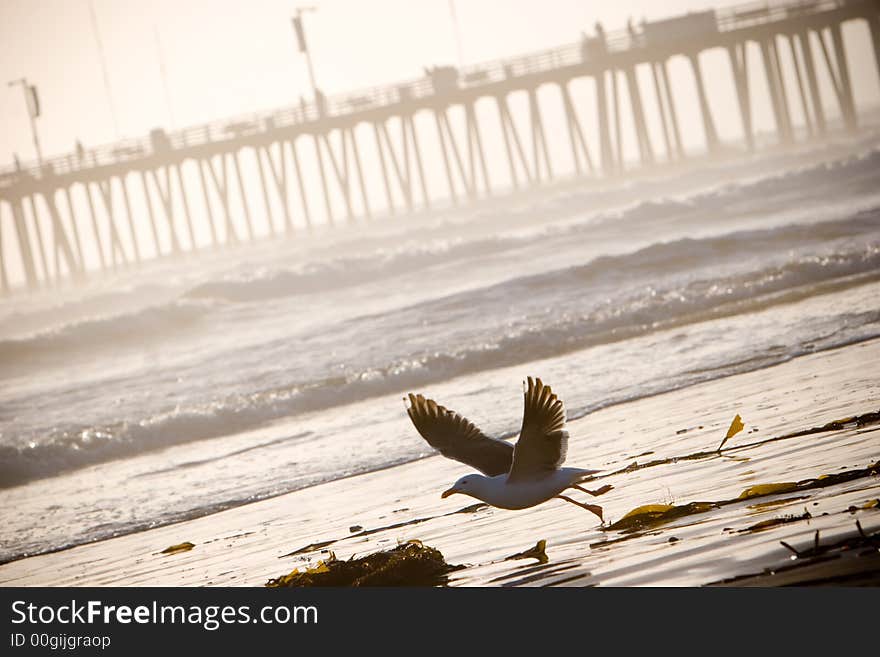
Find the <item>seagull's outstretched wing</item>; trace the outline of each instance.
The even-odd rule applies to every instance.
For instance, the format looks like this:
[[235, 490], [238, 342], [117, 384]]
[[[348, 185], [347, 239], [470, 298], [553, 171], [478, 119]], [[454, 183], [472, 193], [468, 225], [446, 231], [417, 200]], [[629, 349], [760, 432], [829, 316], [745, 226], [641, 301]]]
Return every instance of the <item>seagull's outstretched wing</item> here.
[[522, 429], [515, 447], [513, 461], [509, 477], [511, 481], [520, 480], [550, 472], [558, 468], [565, 460], [568, 443], [568, 432], [564, 430], [565, 420], [565, 413], [563, 404], [549, 386], [545, 385], [540, 378], [529, 377], [525, 383], [524, 398], [524, 413]]
[[420, 434], [429, 444], [445, 456], [471, 466], [489, 476], [495, 476], [509, 472], [513, 455], [513, 447], [510, 443], [490, 438], [484, 434], [472, 423], [458, 414], [421, 395], [414, 395], [409, 393], [407, 411], [413, 423]]

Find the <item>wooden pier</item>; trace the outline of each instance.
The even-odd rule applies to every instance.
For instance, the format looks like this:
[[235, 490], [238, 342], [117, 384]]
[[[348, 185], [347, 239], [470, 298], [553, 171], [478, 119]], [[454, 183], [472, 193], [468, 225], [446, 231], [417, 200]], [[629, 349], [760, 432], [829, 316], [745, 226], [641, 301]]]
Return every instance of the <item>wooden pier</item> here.
[[[431, 138], [439, 150], [447, 189], [442, 201], [459, 204], [512, 189], [540, 185], [559, 176], [551, 157], [538, 89], [548, 85], [558, 88], [566, 135], [576, 176], [610, 176], [622, 173], [621, 121], [626, 111], [641, 165], [686, 157], [668, 63], [672, 57], [686, 57], [693, 78], [706, 151], [715, 152], [720, 144], [701, 67], [701, 53], [715, 49], [726, 50], [746, 147], [756, 148], [752, 111], [754, 94], [768, 91], [779, 144], [793, 144], [797, 137], [790, 110], [796, 102], [807, 138], [822, 137], [829, 129], [817, 77], [821, 68], [830, 81], [845, 131], [856, 132], [859, 122], [841, 26], [850, 21], [865, 21], [870, 29], [874, 57], [880, 71], [880, 0], [803, 0], [781, 2], [757, 2], [633, 25], [619, 32], [597, 32], [562, 47], [462, 68], [439, 67], [414, 80], [314, 100], [283, 109], [166, 132], [158, 128], [148, 136], [0, 170], [0, 256], [0, 294], [85, 277], [89, 260], [96, 271], [115, 270], [152, 258], [253, 240], [257, 235], [282, 236], [317, 223], [316, 207], [322, 207], [322, 223], [338, 224], [373, 217], [379, 204], [387, 214], [429, 209], [441, 199], [429, 192], [423, 143]], [[488, 98], [495, 101], [507, 170], [490, 172], [476, 102]], [[598, 145], [590, 142], [573, 100], [572, 80], [593, 79]], [[663, 142], [651, 141], [639, 72], [649, 72]], [[380, 199], [365, 182], [362, 149], [371, 148], [381, 171]], [[514, 92], [527, 93], [527, 130], [517, 125], [509, 99]], [[781, 61], [784, 44], [798, 94], [790, 98]], [[758, 43], [764, 70], [749, 70], [746, 46]], [[416, 115], [430, 114], [436, 130], [417, 129]], [[131, 196], [135, 187], [142, 200], [144, 215], [136, 215]], [[243, 170], [248, 163], [259, 185], [244, 185]], [[310, 150], [311, 170], [301, 166], [303, 149]], [[620, 104], [621, 79], [629, 99], [628, 108]], [[364, 143], [364, 132], [363, 125], [372, 126], [371, 139]], [[11, 269], [22, 272], [21, 282], [12, 280]], [[254, 212], [255, 195], [265, 212]]]

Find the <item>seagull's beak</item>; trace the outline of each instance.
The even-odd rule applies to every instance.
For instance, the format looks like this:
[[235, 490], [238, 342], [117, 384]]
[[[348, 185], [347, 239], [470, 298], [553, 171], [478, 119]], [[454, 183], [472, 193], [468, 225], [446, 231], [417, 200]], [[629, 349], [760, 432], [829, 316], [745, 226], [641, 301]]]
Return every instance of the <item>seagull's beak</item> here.
[[441, 495], [441, 498], [446, 498], [453, 494], [460, 492], [454, 488], [454, 487], [444, 491]]

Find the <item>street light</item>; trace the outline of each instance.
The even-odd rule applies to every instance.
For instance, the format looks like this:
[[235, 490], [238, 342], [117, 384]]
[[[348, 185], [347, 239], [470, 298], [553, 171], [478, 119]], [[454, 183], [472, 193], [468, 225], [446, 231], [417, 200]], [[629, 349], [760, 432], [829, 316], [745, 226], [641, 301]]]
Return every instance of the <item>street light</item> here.
[[310, 82], [315, 99], [317, 100], [317, 89], [312, 62], [305, 35], [302, 17], [304, 13], [317, 11], [315, 7], [310, 6], [308, 7], [300, 7], [296, 9], [296, 14], [293, 19], [293, 25], [296, 35], [298, 43], [299, 51], [305, 54]]
[[24, 94], [35, 148], [37, 156], [38, 163], [42, 168], [43, 159], [37, 132], [35, 119], [40, 116], [40, 105], [36, 87], [28, 83], [26, 77], [8, 82], [9, 87], [17, 85], [21, 86]]

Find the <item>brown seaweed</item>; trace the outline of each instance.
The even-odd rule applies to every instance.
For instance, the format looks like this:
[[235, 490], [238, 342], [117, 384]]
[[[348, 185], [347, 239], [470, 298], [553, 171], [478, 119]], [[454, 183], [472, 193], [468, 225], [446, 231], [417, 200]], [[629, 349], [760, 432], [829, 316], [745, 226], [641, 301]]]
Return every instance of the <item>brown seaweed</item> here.
[[389, 550], [373, 553], [362, 557], [339, 561], [331, 551], [329, 558], [304, 571], [297, 569], [290, 573], [267, 581], [265, 587], [297, 587], [320, 586], [324, 587], [399, 586], [441, 586], [447, 584], [447, 574], [465, 566], [448, 564], [440, 551], [435, 548], [423, 545], [420, 541], [408, 541]]
[[616, 522], [604, 529], [608, 530], [617, 530], [627, 532], [633, 532], [689, 515], [705, 512], [720, 507], [720, 503], [710, 502], [692, 502], [688, 504], [679, 506], [671, 505], [646, 505], [635, 509]]
[[795, 482], [772, 483], [755, 485], [743, 490], [738, 497], [719, 501], [701, 502], [693, 502], [683, 505], [644, 505], [632, 510], [615, 523], [603, 528], [604, 531], [613, 531], [634, 532], [689, 515], [705, 512], [715, 508], [752, 499], [781, 493], [798, 492], [831, 486], [861, 478], [880, 474], [880, 460], [864, 468], [820, 476]]
[[162, 554], [175, 554], [188, 551], [194, 548], [196, 546], [190, 542], [184, 542], [182, 543], [173, 545], [166, 548], [159, 553]]

